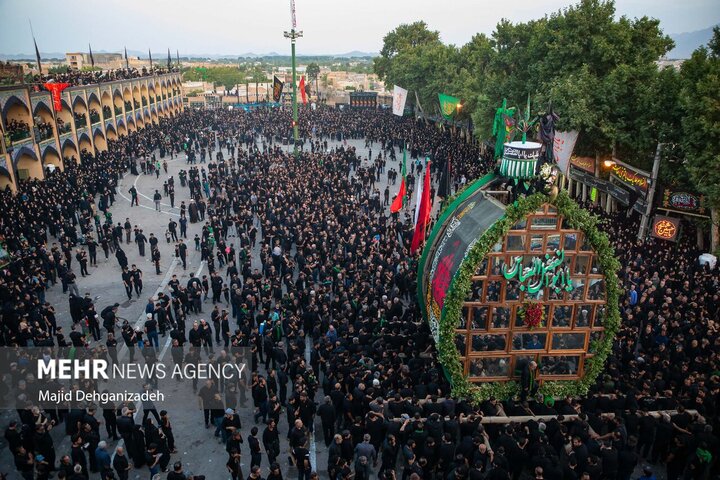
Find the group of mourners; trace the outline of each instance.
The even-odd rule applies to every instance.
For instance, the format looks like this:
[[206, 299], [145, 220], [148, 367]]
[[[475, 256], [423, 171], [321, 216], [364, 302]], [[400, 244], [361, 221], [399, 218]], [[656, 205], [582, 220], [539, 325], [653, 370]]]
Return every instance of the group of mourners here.
[[[408, 172], [424, 169], [427, 156], [436, 187], [447, 162], [451, 162], [453, 190], [496, 167], [491, 153], [480, 143], [433, 124], [379, 112], [322, 107], [301, 110], [299, 127], [303, 140], [297, 157], [282, 142], [290, 124], [290, 112], [271, 108], [249, 111], [188, 111], [110, 143], [107, 151], [66, 160], [65, 169], [1, 194], [0, 228], [11, 259], [0, 275], [2, 346], [71, 346], [104, 356], [103, 347], [125, 346], [131, 357], [159, 345], [158, 335], [170, 335], [174, 363], [193, 361], [192, 354], [223, 363], [235, 347], [250, 351], [249, 372], [230, 381], [193, 384], [201, 409], [196, 418], [224, 445], [228, 475], [235, 479], [325, 478], [338, 479], [609, 480], [652, 480], [659, 469], [667, 479], [708, 479], [718, 475], [718, 454], [720, 273], [696, 262], [699, 253], [686, 236], [673, 249], [657, 240], [636, 241], [639, 218], [624, 211], [609, 215], [589, 204], [584, 206], [599, 214], [624, 268], [618, 274], [625, 291], [621, 304], [622, 325], [602, 375], [584, 398], [489, 399], [479, 404], [453, 396], [415, 297], [418, 256], [409, 254], [414, 222], [410, 207], [391, 215], [384, 186], [395, 181], [407, 150]], [[53, 409], [27, 405], [4, 433], [21, 477], [27, 478], [126, 478], [131, 468], [148, 468], [151, 475], [166, 470], [168, 480], [189, 479], [175, 445], [187, 445], [190, 436], [172, 430], [172, 412], [130, 403], [95, 405], [62, 404]], [[142, 327], [118, 322], [119, 304], [108, 305], [98, 314], [91, 296], [78, 291], [72, 261], [92, 263], [98, 246], [118, 260], [118, 289], [140, 298], [144, 278], [123, 250], [132, 242], [143, 256], [147, 236], [127, 218], [112, 219], [111, 206], [118, 200], [120, 175], [141, 169], [173, 187], [184, 200], [173, 209], [180, 217], [158, 227], [151, 253], [170, 242], [178, 262], [187, 268], [188, 249], [197, 251], [209, 272], [182, 283], [173, 275], [166, 291], [148, 300]], [[70, 292], [72, 323], [68, 341], [45, 293], [57, 283]], [[162, 159], [179, 154], [187, 163], [176, 183], [160, 171]], [[69, 452], [55, 452], [53, 429], [63, 428], [72, 445]], [[313, 465], [312, 438], [327, 452], [327, 463]], [[501, 423], [490, 418], [528, 415], [552, 419]], [[253, 408], [254, 425], [241, 425], [242, 408]], [[13, 388], [29, 388], [21, 370], [12, 376]], [[364, 139], [368, 156], [348, 144], [347, 139]], [[198, 224], [197, 235], [188, 232], [188, 224]], [[131, 204], [141, 202], [130, 190]], [[109, 446], [121, 437], [123, 446]]]
[[139, 68], [122, 68], [102, 70], [79, 70], [68, 67], [64, 72], [58, 72], [43, 74], [37, 74], [33, 76], [33, 82], [39, 85], [49, 82], [64, 83], [69, 83], [73, 86], [89, 85], [118, 80], [128, 80], [147, 76], [160, 75], [179, 71], [178, 67], [164, 68], [155, 66], [151, 68], [143, 67]]

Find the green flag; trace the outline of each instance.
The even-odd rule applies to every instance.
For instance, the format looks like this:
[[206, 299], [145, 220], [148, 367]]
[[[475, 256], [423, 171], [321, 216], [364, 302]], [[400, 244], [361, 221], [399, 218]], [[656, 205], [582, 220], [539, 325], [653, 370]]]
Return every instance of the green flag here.
[[439, 94], [440, 109], [442, 114], [445, 118], [449, 120], [456, 112], [460, 101], [458, 98], [444, 94]]

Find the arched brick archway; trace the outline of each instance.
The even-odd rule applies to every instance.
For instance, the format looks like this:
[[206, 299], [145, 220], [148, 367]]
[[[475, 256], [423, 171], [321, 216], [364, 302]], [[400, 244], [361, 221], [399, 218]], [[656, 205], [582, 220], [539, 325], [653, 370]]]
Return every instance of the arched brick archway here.
[[100, 101], [95, 93], [91, 93], [88, 98], [88, 108], [90, 120], [90, 124], [95, 124], [101, 122], [101, 115], [102, 107]]
[[61, 170], [65, 169], [63, 163], [59, 153], [53, 145], [49, 145], [43, 152], [42, 157], [44, 167], [47, 168], [48, 165], [52, 165], [56, 168]]
[[79, 144], [78, 146], [81, 153], [84, 151], [94, 154], [94, 150], [89, 135], [88, 137], [87, 133], [83, 133], [79, 138]]
[[114, 126], [111, 124], [106, 126], [106, 131], [107, 139], [108, 141], [112, 140], [116, 140], [118, 137], [118, 135], [116, 131]]
[[98, 128], [94, 131], [93, 140], [94, 146], [97, 151], [103, 151], [107, 150], [107, 142], [104, 134], [103, 134], [102, 130]]
[[42, 164], [37, 156], [36, 152], [31, 148], [24, 146], [15, 154], [14, 161], [18, 180], [36, 179], [40, 179], [44, 178]]
[[62, 144], [61, 148], [62, 152], [62, 156], [65, 162], [69, 161], [72, 162], [77, 162], [79, 159], [79, 152], [76, 145], [72, 139], [68, 138]]
[[43, 100], [34, 105], [33, 115], [35, 119], [35, 127], [37, 125], [40, 136], [35, 140], [39, 142], [54, 137], [54, 117], [51, 109]]
[[12, 95], [5, 103], [2, 110], [2, 119], [5, 126], [5, 131], [10, 134], [11, 141], [19, 141], [24, 140], [30, 137], [31, 112], [23, 101], [18, 96]]

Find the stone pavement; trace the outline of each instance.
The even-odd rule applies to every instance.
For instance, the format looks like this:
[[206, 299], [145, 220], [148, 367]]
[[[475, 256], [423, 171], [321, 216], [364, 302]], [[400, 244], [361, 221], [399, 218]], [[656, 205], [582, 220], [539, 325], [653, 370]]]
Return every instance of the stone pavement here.
[[[120, 303], [119, 317], [129, 320], [131, 324], [144, 321], [144, 309], [148, 299], [158, 292], [164, 290], [172, 275], [177, 274], [181, 283], [186, 283], [192, 273], [208, 274], [207, 267], [200, 262], [200, 252], [195, 250], [193, 236], [200, 233], [203, 223], [188, 224], [188, 269], [183, 271], [182, 264], [174, 260], [174, 243], [167, 243], [164, 236], [170, 218], [178, 219], [180, 201], [189, 201], [189, 190], [180, 186], [178, 171], [188, 168], [183, 154], [173, 159], [168, 159], [168, 174], [161, 173], [159, 179], [153, 174], [136, 176], [127, 173], [118, 185], [116, 201], [110, 210], [114, 221], [124, 223], [126, 218], [143, 229], [146, 236], [153, 232], [158, 239], [161, 256], [161, 274], [156, 274], [146, 247], [146, 257], [141, 257], [134, 243], [123, 245], [130, 265], [135, 264], [143, 271], [143, 291], [139, 298], [135, 295], [128, 301], [120, 276], [121, 271], [113, 254], [106, 260], [102, 249], [98, 247], [98, 265], [89, 267], [90, 275], [84, 278], [78, 275], [77, 284], [81, 295], [89, 292], [94, 299], [97, 311], [115, 303]], [[186, 472], [204, 474], [208, 480], [229, 478], [225, 465], [227, 458], [224, 448], [213, 435], [213, 429], [203, 430], [202, 411], [189, 407], [187, 411], [169, 412], [178, 451], [172, 457], [170, 465], [178, 460], [182, 460]], [[47, 292], [47, 299], [56, 309], [58, 321], [68, 336], [71, 324], [67, 297], [59, 283]], [[286, 478], [297, 476], [297, 471], [287, 463], [288, 450], [286, 437], [288, 426], [283, 410], [280, 423], [281, 453], [278, 459]], [[163, 183], [170, 175], [174, 176], [176, 188], [175, 208], [170, 207], [169, 198], [163, 198], [160, 212], [156, 212], [152, 196], [157, 188], [162, 193]], [[327, 450], [321, 438], [319, 443], [312, 442], [311, 448], [312, 464], [322, 478], [326, 478]], [[0, 438], [0, 473], [10, 473], [9, 479], [19, 478], [3, 438]], [[247, 438], [254, 422], [251, 396], [249, 391], [247, 406], [239, 411], [241, 417], [243, 437]], [[62, 425], [53, 434], [58, 458], [70, 452], [70, 443]], [[189, 405], [195, 405], [197, 400], [188, 384], [183, 384], [170, 391], [174, 395], [185, 395]], [[202, 307], [206, 315], [189, 315], [186, 324], [189, 329], [193, 320], [208, 319], [212, 304], [209, 298]], [[10, 420], [18, 418], [14, 411], [2, 411], [0, 415], [0, 428], [4, 431]], [[140, 193], [139, 206], [130, 207], [128, 190], [134, 185]], [[246, 442], [243, 446], [243, 479], [249, 474], [249, 451]], [[354, 146], [363, 158], [368, 158], [363, 140], [348, 140], [348, 144]], [[150, 474], [146, 466], [137, 471], [131, 470], [130, 479], [147, 478]], [[164, 355], [170, 340], [169, 336], [160, 339], [161, 355]], [[259, 244], [253, 252], [253, 268], [259, 267]], [[269, 464], [264, 451], [262, 462], [263, 477], [267, 474]], [[377, 186], [382, 194], [388, 178], [383, 174]], [[390, 186], [391, 200], [399, 189], [400, 181]], [[387, 169], [392, 167], [399, 171], [399, 163], [387, 163]], [[109, 449], [114, 452], [117, 442], [108, 441]], [[100, 426], [101, 440], [106, 438], [105, 428]], [[375, 143], [372, 155], [377, 156], [379, 146]], [[77, 263], [73, 258], [73, 270], [79, 274]], [[414, 199], [407, 211], [414, 212]], [[100, 343], [104, 345], [106, 331], [102, 329], [103, 337]], [[328, 142], [331, 149], [340, 142]], [[402, 160], [402, 152], [396, 152], [398, 160]], [[95, 417], [102, 421], [102, 416], [99, 411]], [[321, 391], [315, 401], [322, 401]], [[264, 426], [258, 425], [261, 437]], [[99, 478], [99, 474], [92, 474], [91, 479]], [[137, 415], [136, 423], [143, 417]]]

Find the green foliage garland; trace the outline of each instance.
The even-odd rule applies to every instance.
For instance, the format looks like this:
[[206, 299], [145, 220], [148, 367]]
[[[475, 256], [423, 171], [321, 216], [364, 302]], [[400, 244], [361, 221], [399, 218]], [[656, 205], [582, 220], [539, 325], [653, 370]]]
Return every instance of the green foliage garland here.
[[579, 206], [562, 190], [555, 199], [543, 193], [536, 193], [508, 206], [504, 216], [490, 227], [477, 241], [462, 264], [451, 285], [446, 296], [440, 326], [439, 359], [449, 375], [452, 383], [452, 392], [455, 396], [469, 399], [478, 403], [491, 397], [502, 399], [511, 398], [519, 393], [518, 382], [472, 384], [465, 376], [459, 353], [454, 343], [455, 328], [462, 313], [462, 305], [471, 288], [473, 274], [494, 245], [500, 241], [516, 223], [538, 209], [545, 203], [553, 204], [572, 227], [585, 233], [588, 242], [596, 253], [605, 278], [607, 302], [604, 336], [598, 341], [594, 341], [589, 348], [596, 354], [587, 361], [584, 378], [573, 381], [549, 381], [542, 383], [539, 394], [555, 397], [584, 395], [594, 383], [612, 349], [612, 342], [620, 326], [619, 303], [619, 285], [617, 276], [620, 266], [607, 236], [599, 230], [597, 218]]

